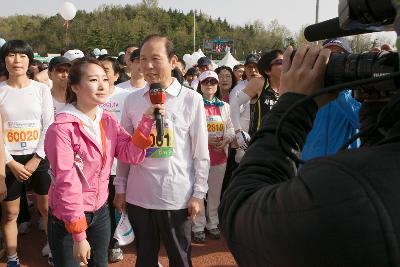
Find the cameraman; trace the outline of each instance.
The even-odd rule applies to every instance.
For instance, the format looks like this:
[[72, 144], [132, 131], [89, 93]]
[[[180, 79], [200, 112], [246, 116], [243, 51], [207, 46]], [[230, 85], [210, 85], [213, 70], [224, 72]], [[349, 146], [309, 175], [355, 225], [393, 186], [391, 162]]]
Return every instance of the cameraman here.
[[[275, 138], [275, 132], [280, 119], [285, 111], [296, 102], [316, 92], [323, 87], [324, 75], [330, 51], [326, 49], [300, 47], [291, 63], [290, 56], [293, 50], [290, 46], [284, 54], [280, 91], [282, 95], [271, 111], [264, 119], [261, 127], [254, 137], [233, 178], [232, 182], [225, 192], [220, 205], [220, 220], [231, 251], [240, 266], [318, 266], [400, 266], [399, 236], [400, 232], [400, 161], [399, 157], [400, 145], [400, 103], [395, 104], [391, 119], [385, 123], [388, 129], [386, 137], [363, 148], [345, 151], [332, 156], [319, 158], [306, 163], [298, 173], [295, 164], [279, 148]], [[324, 95], [300, 106], [289, 115], [283, 127], [282, 136], [285, 146], [295, 152], [301, 151], [319, 108], [336, 97], [331, 95]], [[381, 108], [367, 110], [367, 119], [370, 124]], [[365, 121], [361, 120], [362, 128]]]

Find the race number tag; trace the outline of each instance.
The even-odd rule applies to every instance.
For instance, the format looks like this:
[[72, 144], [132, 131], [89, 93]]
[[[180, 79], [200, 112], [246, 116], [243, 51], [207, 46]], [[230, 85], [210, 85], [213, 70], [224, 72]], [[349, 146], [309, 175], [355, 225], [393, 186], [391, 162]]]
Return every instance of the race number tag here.
[[150, 147], [146, 150], [146, 157], [149, 158], [167, 158], [172, 156], [173, 155], [174, 143], [174, 134], [172, 124], [170, 120], [168, 120], [164, 119], [164, 135], [162, 141], [160, 142], [157, 141], [157, 131], [154, 123], [151, 131], [150, 136], [152, 139], [152, 143]]
[[7, 149], [17, 151], [32, 149], [35, 149], [37, 146], [40, 138], [41, 130], [41, 124], [39, 120], [26, 120], [22, 121], [9, 121], [5, 123], [5, 134], [4, 138]]
[[221, 116], [207, 116], [207, 125], [208, 133], [209, 137], [223, 138], [224, 132], [224, 124], [222, 120]]

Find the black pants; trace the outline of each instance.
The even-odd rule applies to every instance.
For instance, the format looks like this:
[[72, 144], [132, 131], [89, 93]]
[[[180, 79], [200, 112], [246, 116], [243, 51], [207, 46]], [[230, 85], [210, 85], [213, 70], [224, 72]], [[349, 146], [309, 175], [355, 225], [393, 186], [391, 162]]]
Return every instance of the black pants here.
[[228, 186], [230, 184], [233, 172], [235, 171], [239, 164], [235, 162], [236, 148], [229, 147], [228, 154], [227, 164], [222, 186], [221, 191], [221, 199], [225, 190]]
[[115, 176], [116, 175], [110, 175], [109, 183], [108, 188], [109, 188], [108, 203], [110, 216], [111, 226], [111, 234], [109, 247], [110, 249], [119, 247], [118, 242], [113, 236], [117, 225], [116, 218], [115, 214], [116, 210], [113, 204], [113, 200], [115, 195], [115, 188], [113, 184], [113, 183]]
[[191, 254], [191, 228], [192, 222], [187, 219], [188, 214], [187, 209], [177, 210], [153, 210], [147, 209], [127, 203], [128, 216], [135, 233], [135, 241], [137, 253], [136, 267], [158, 267], [158, 255], [160, 247], [160, 238], [166, 249], [168, 255], [170, 267], [192, 267]]

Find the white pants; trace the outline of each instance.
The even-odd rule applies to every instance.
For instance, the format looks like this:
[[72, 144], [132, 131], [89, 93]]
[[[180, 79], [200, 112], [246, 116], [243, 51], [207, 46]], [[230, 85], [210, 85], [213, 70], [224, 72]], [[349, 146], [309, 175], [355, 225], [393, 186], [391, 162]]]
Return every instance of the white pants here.
[[219, 222], [218, 213], [218, 209], [220, 202], [221, 190], [224, 176], [226, 168], [226, 163], [214, 166], [210, 166], [208, 181], [208, 186], [207, 205], [206, 209], [201, 211], [194, 221], [192, 229], [193, 233], [194, 232], [204, 231], [205, 226], [209, 230], [213, 229], [218, 227]]

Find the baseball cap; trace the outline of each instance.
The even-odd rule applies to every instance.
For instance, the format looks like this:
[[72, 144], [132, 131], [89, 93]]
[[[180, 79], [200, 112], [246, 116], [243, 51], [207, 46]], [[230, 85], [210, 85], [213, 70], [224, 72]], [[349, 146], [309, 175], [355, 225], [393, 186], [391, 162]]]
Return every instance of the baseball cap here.
[[130, 57], [130, 61], [133, 61], [137, 59], [140, 59], [140, 49], [136, 49], [131, 53]]
[[250, 64], [252, 63], [257, 64], [259, 60], [259, 56], [258, 56], [255, 54], [248, 54], [250, 55], [246, 55], [248, 56], [246, 57], [244, 65]]
[[202, 73], [201, 73], [198, 78], [200, 83], [201, 82], [208, 78], [213, 78], [217, 80], [219, 83], [219, 79], [217, 73], [213, 71], [206, 71]]
[[80, 50], [76, 50], [77, 49], [73, 50], [69, 50], [66, 52], [65, 52], [63, 56], [70, 60], [71, 61], [75, 60], [73, 59], [81, 58], [85, 56], [83, 52]]
[[325, 48], [331, 46], [335, 46], [339, 47], [343, 49], [348, 53], [352, 53], [352, 50], [350, 44], [347, 39], [340, 37], [338, 38], [332, 38], [327, 40], [323, 42], [323, 47]]
[[208, 57], [202, 57], [198, 59], [197, 64], [198, 67], [203, 66], [207, 66], [213, 63], [211, 61]]
[[56, 56], [58, 57], [53, 57], [50, 61], [48, 67], [49, 71], [51, 71], [57, 67], [57, 66], [62, 65], [71, 65], [71, 63], [69, 59], [63, 56]]

